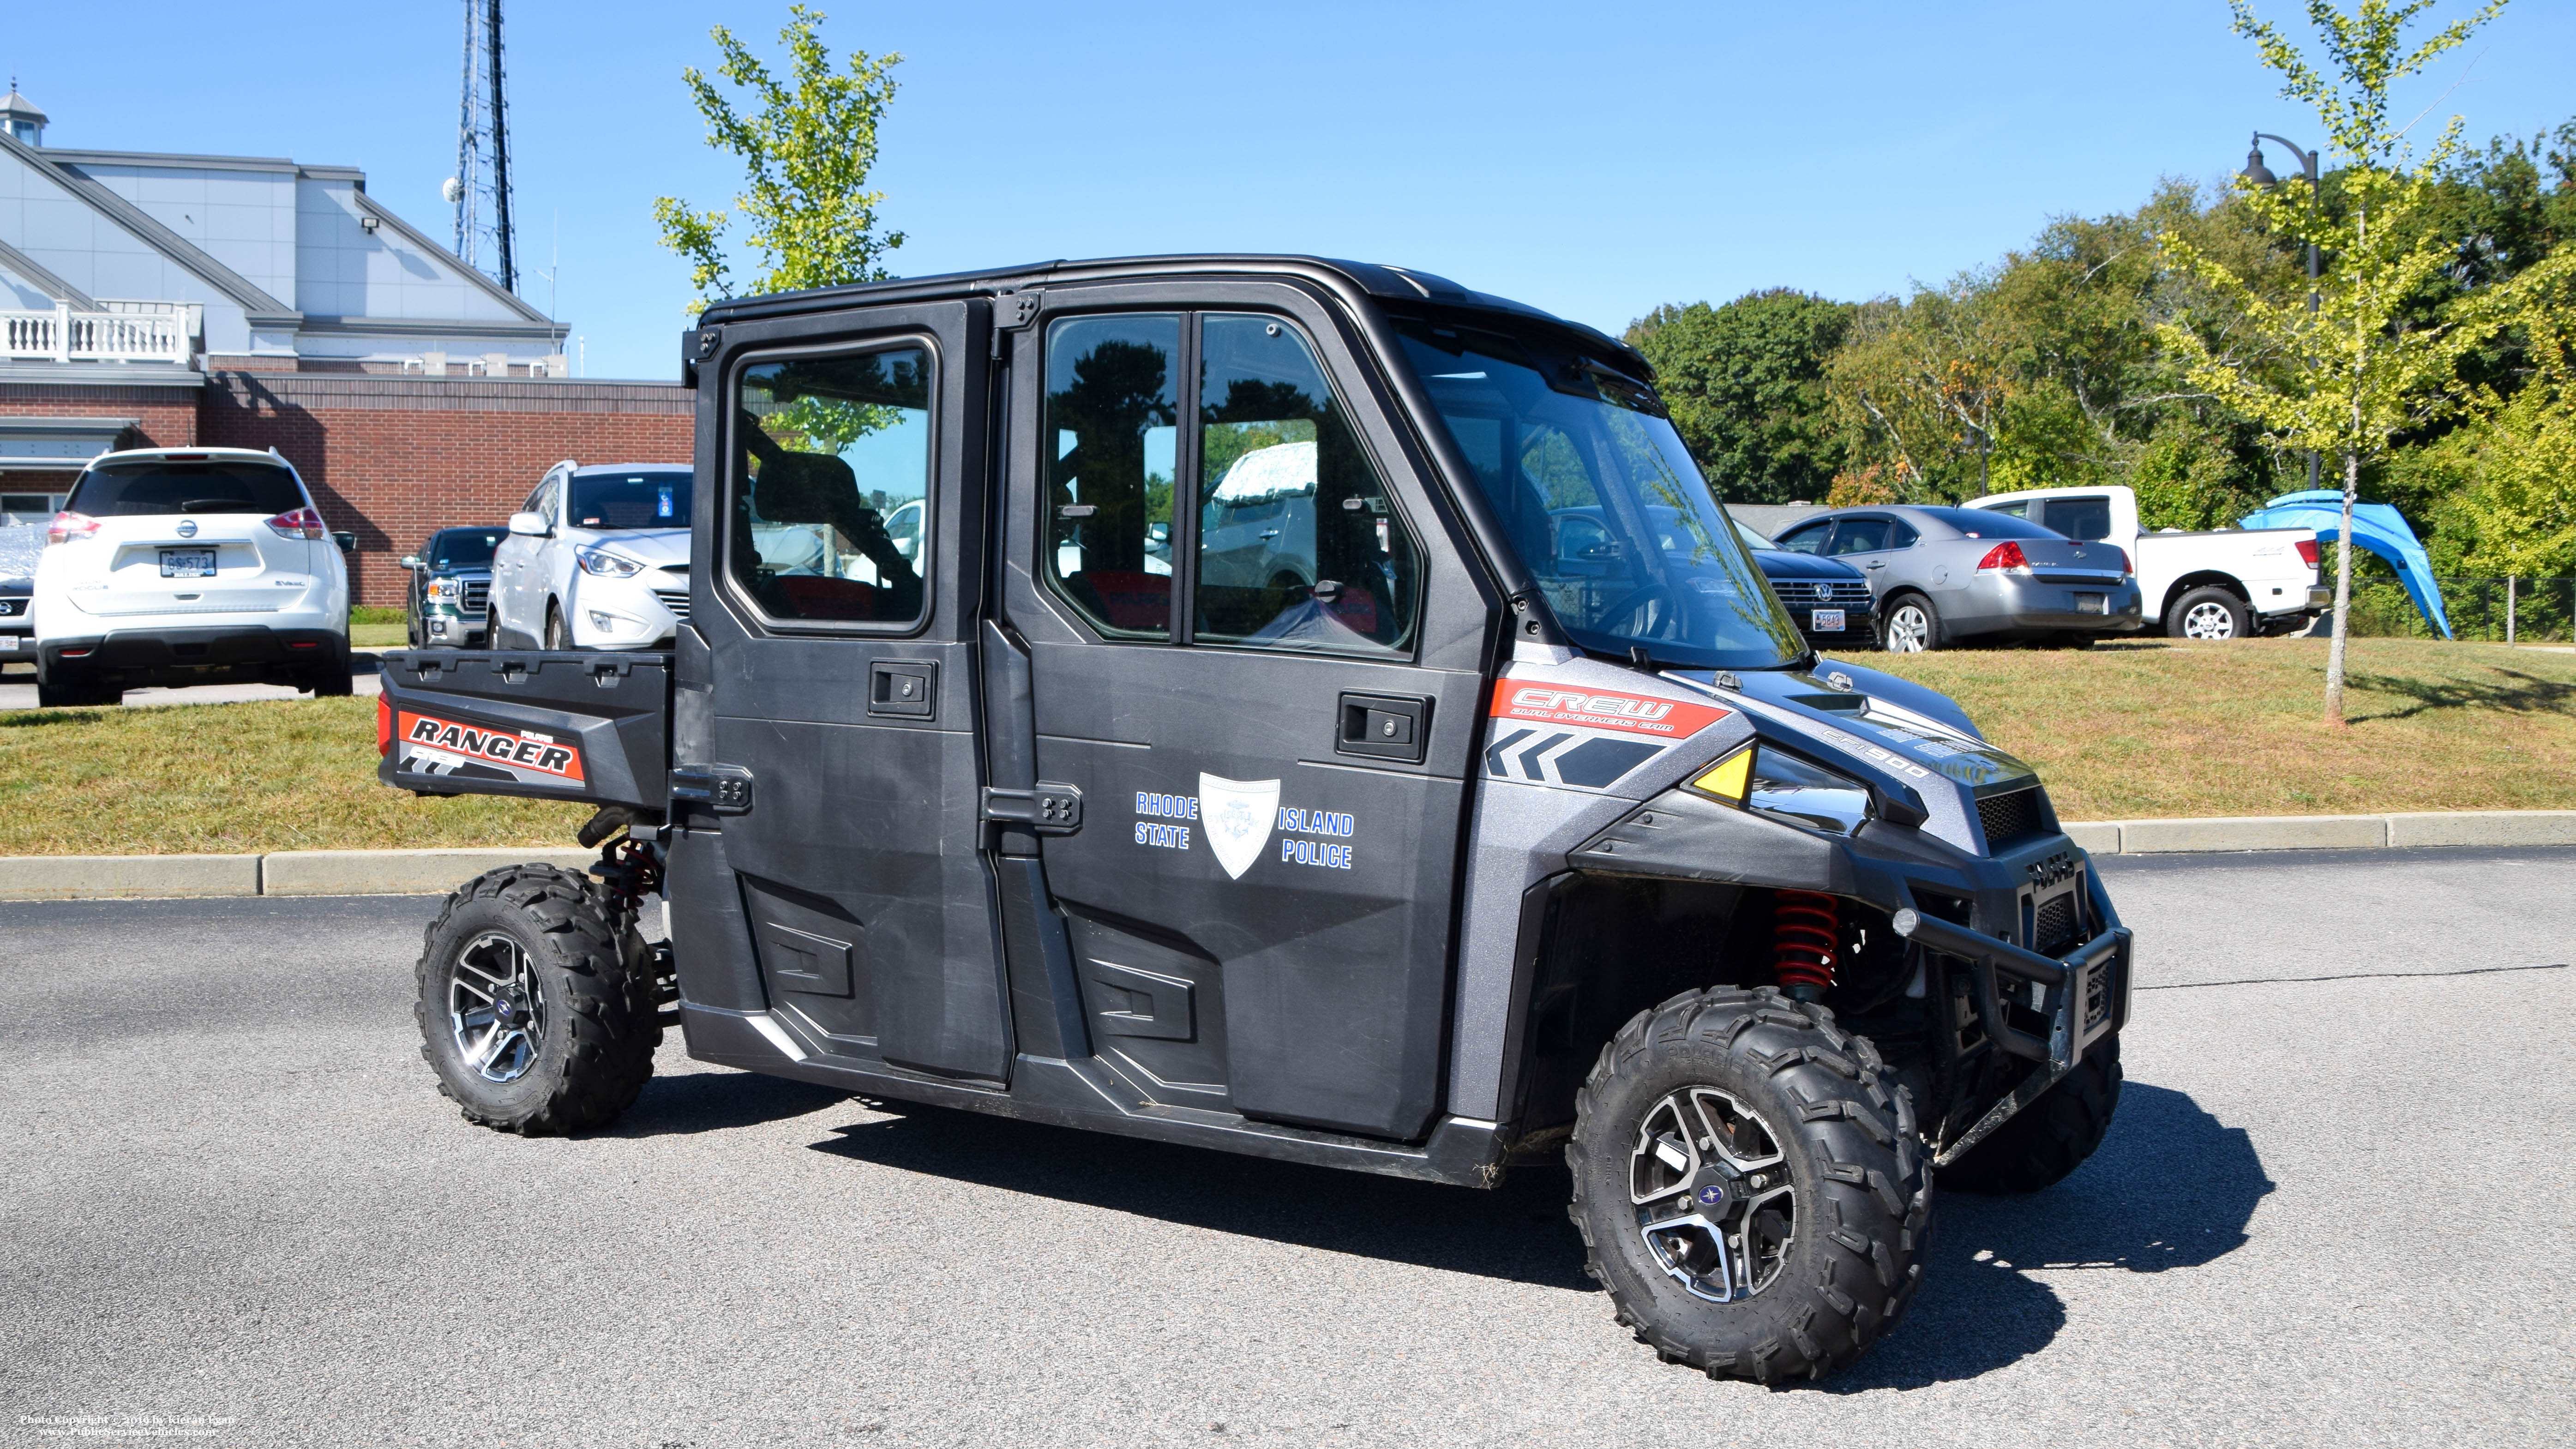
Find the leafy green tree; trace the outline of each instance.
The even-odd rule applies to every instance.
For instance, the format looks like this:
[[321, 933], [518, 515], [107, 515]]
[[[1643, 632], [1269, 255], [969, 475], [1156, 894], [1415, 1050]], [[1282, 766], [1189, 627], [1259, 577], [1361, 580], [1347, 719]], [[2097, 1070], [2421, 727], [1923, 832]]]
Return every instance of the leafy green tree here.
[[2340, 726], [2352, 571], [2351, 518], [2363, 468], [2388, 456], [2400, 435], [2447, 411], [2457, 362], [2478, 333], [2449, 321], [2407, 326], [2409, 305], [2450, 260], [2452, 250], [2423, 225], [2441, 170], [2458, 152], [2461, 122], [2455, 117], [2422, 163], [2413, 162], [2404, 130], [2390, 119], [2390, 87], [2459, 45], [2503, 7], [2494, 0], [2408, 49], [2404, 31], [2434, 0], [2363, 0], [2349, 15], [2327, 0], [2307, 0], [2307, 18], [2320, 34], [2333, 74], [2318, 70], [2276, 27], [2256, 17], [2247, 0], [2230, 0], [2236, 32], [2254, 41], [2263, 63], [2283, 77], [2283, 95], [2312, 105], [2341, 167], [2342, 206], [2322, 208], [2302, 178], [2268, 191], [2240, 181], [2239, 196], [2274, 234], [2320, 247], [2330, 260], [2314, 307], [2263, 296], [2247, 279], [2177, 236], [2165, 239], [2168, 256], [2243, 308], [2250, 333], [2298, 366], [2261, 370], [2211, 349], [2199, 331], [2169, 322], [2159, 332], [2186, 361], [2193, 381], [2256, 420], [2281, 444], [2340, 458], [2344, 483], [2334, 622], [2325, 689], [2325, 716]]
[[1828, 413], [1824, 379], [1825, 360], [1842, 342], [1856, 307], [1788, 289], [1751, 292], [1715, 309], [1704, 302], [1660, 307], [1628, 328], [1625, 338], [1651, 361], [1677, 430], [1722, 496], [1747, 503], [1820, 499], [1844, 464], [1844, 444]]
[[[867, 187], [878, 157], [880, 124], [897, 87], [892, 73], [903, 57], [854, 51], [839, 72], [818, 32], [827, 15], [795, 3], [780, 35], [793, 71], [784, 83], [729, 30], [719, 24], [710, 33], [724, 59], [717, 72], [759, 106], [747, 115], [694, 66], [682, 74], [708, 127], [708, 144], [734, 153], [744, 164], [748, 181], [734, 203], [745, 228], [740, 239], [760, 263], [741, 289], [745, 295], [881, 280], [888, 275], [879, 262], [905, 240], [902, 232], [879, 232], [877, 211], [884, 195]], [[720, 211], [698, 212], [676, 197], [661, 197], [654, 204], [663, 244], [692, 263], [693, 315], [712, 297], [735, 295], [724, 235], [736, 218]]]

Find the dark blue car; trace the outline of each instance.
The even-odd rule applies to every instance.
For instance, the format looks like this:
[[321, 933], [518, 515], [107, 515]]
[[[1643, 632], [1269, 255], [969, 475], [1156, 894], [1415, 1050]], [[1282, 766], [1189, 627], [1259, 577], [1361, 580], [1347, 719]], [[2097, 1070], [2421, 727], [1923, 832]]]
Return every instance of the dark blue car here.
[[1876, 646], [1872, 594], [1866, 577], [1858, 568], [1831, 558], [1783, 549], [1739, 521], [1735, 526], [1774, 591], [1813, 647], [1860, 649]]

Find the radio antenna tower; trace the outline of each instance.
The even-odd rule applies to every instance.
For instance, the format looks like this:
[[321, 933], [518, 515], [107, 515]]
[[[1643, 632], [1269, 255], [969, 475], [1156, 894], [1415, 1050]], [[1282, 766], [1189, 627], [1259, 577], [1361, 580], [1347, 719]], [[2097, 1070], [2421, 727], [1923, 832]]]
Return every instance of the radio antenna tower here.
[[455, 252], [465, 263], [494, 278], [505, 289], [516, 293], [516, 275], [502, 37], [502, 0], [463, 0], [464, 28], [458, 166], [443, 191], [455, 207]]

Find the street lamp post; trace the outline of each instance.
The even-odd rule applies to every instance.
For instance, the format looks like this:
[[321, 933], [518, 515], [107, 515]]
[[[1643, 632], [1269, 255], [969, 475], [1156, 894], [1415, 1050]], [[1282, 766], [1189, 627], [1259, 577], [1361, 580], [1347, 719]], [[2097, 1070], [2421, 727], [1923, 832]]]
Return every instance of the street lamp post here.
[[[2309, 186], [2312, 219], [2319, 203], [2319, 152], [2304, 149], [2286, 139], [2273, 134], [2255, 132], [2248, 162], [2241, 174], [2252, 184], [2267, 189], [2278, 186], [2280, 180], [2265, 165], [2260, 143], [2268, 138], [2284, 146], [2300, 159], [2304, 176]], [[2306, 246], [2306, 267], [2311, 286], [2308, 302], [2312, 315], [2319, 310], [2321, 300], [2317, 285], [2321, 272], [2320, 248], [2312, 241]], [[2320, 478], [2320, 454], [2311, 448], [2308, 452], [2308, 486], [2311, 491], [2318, 489]]]

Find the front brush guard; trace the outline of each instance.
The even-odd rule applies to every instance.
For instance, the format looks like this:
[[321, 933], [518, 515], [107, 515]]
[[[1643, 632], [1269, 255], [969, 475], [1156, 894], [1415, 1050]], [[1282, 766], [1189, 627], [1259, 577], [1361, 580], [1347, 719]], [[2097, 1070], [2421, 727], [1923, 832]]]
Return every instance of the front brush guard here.
[[[1968, 962], [1974, 971], [1978, 999], [1991, 1037], [2003, 1051], [2039, 1062], [2035, 1070], [1954, 1141], [1941, 1145], [1934, 1160], [1936, 1169], [1954, 1162], [2066, 1076], [2095, 1042], [2117, 1030], [2126, 1015], [2125, 1000], [2131, 974], [2132, 934], [2126, 927], [2114, 927], [2063, 958], [2055, 959], [1908, 908], [1893, 913], [1892, 926], [1898, 935], [1934, 951]], [[2043, 987], [2050, 1026], [2045, 1039], [2007, 1024], [1997, 977]]]

